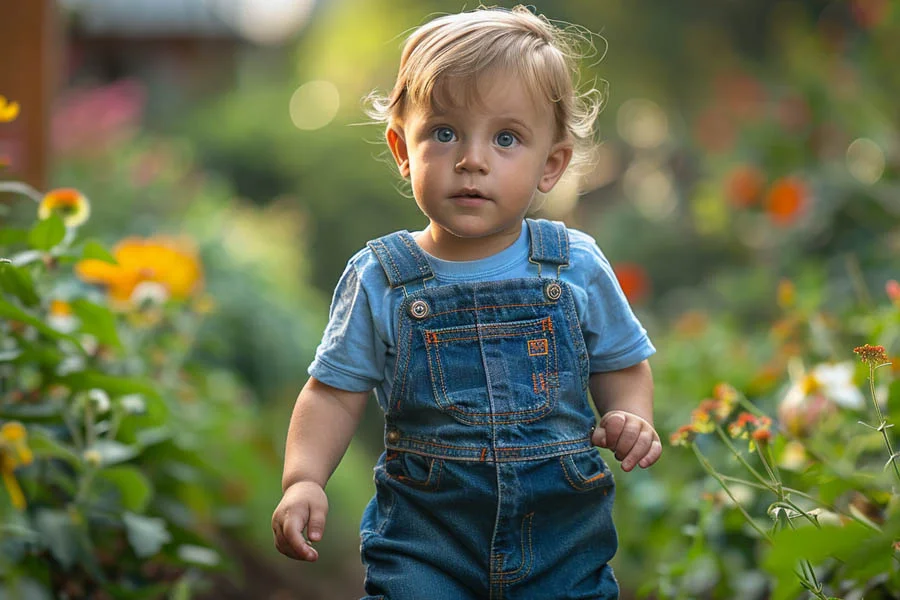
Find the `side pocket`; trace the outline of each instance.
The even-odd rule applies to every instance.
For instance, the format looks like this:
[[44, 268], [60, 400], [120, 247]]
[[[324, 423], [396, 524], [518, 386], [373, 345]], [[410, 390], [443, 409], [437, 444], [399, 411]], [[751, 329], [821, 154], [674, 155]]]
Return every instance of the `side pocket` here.
[[596, 448], [582, 452], [560, 456], [559, 459], [565, 479], [573, 489], [584, 492], [602, 488], [612, 488], [614, 484], [613, 475]]
[[391, 479], [414, 489], [425, 491], [436, 491], [440, 484], [441, 475], [443, 464], [443, 460], [408, 452], [400, 452], [388, 450], [385, 457], [385, 474]]
[[369, 502], [363, 512], [360, 527], [361, 540], [364, 545], [369, 536], [382, 534], [387, 525], [396, 501], [394, 494], [386, 482], [387, 478], [384, 465], [380, 464], [375, 467], [374, 479], [376, 491], [375, 495]]

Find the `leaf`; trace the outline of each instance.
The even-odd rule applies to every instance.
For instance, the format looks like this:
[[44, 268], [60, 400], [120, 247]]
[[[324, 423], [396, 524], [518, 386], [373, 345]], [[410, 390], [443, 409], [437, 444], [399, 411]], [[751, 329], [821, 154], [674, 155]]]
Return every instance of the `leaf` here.
[[39, 221], [31, 230], [28, 235], [29, 243], [34, 249], [47, 251], [62, 242], [65, 237], [66, 229], [62, 218], [58, 214], [53, 214], [46, 219]]
[[123, 508], [133, 512], [143, 512], [146, 508], [152, 495], [152, 488], [150, 480], [138, 469], [130, 466], [119, 466], [100, 471], [97, 475], [97, 479], [107, 481], [117, 489]]
[[29, 431], [28, 444], [36, 458], [61, 458], [76, 466], [81, 462], [79, 456], [72, 450], [54, 438], [41, 428], [33, 428]]
[[795, 530], [786, 529], [775, 534], [773, 544], [765, 554], [762, 563], [765, 570], [774, 575], [778, 582], [772, 600], [787, 600], [795, 597], [799, 587], [799, 582], [794, 572], [800, 559], [807, 559], [813, 564], [819, 564], [827, 558], [835, 558], [852, 569], [872, 561], [874, 556], [881, 554], [889, 559], [891, 551], [892, 537], [896, 532], [896, 524], [883, 532], [877, 532], [853, 521], [840, 527], [826, 526], [819, 529], [811, 527]]
[[57, 331], [39, 319], [31, 315], [15, 305], [0, 297], [0, 317], [18, 321], [34, 327], [40, 332], [50, 338], [60, 340], [67, 340], [73, 343], [83, 354], [84, 351], [79, 340], [73, 336]]
[[158, 398], [159, 396], [151, 381], [144, 379], [112, 376], [92, 371], [81, 371], [59, 378], [58, 382], [76, 391], [83, 391], [95, 388], [103, 389], [111, 396], [123, 395], [133, 393], [139, 393], [151, 398]]
[[35, 527], [42, 535], [44, 544], [65, 569], [68, 569], [76, 563], [80, 545], [78, 540], [79, 532], [69, 513], [64, 511], [40, 509], [35, 518]]
[[119, 339], [114, 316], [108, 308], [82, 299], [78, 299], [72, 302], [72, 310], [82, 323], [82, 332], [94, 335], [100, 343], [121, 349], [122, 345]]
[[35, 290], [34, 282], [27, 271], [17, 267], [10, 263], [4, 262], [0, 262], [0, 288], [10, 294], [19, 298], [24, 305], [28, 307], [39, 305], [40, 299]]
[[85, 450], [85, 452], [94, 451], [98, 452], [101, 458], [103, 465], [109, 465], [123, 462], [135, 457], [140, 453], [140, 448], [123, 444], [119, 442], [111, 440], [100, 440]]
[[3, 227], [5, 228], [0, 229], [0, 246], [7, 247], [26, 243], [28, 240], [28, 231], [23, 229], [11, 228]]
[[93, 259], [102, 261], [113, 264], [118, 264], [116, 258], [99, 242], [93, 239], [86, 242], [82, 254], [82, 259]]
[[123, 521], [126, 527], [128, 540], [138, 557], [146, 558], [159, 552], [162, 546], [171, 540], [171, 536], [167, 530], [165, 521], [160, 518], [145, 517], [126, 511], [123, 515]]

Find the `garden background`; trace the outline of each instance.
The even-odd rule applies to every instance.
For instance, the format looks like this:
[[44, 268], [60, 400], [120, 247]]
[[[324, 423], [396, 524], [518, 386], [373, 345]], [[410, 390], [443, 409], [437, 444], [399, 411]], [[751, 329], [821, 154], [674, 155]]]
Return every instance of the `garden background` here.
[[[331, 291], [348, 258], [368, 240], [395, 229], [420, 229], [425, 224], [386, 156], [381, 128], [367, 123], [361, 98], [391, 85], [405, 32], [432, 16], [473, 6], [448, 0], [155, 0], [39, 0], [45, 11], [32, 36], [23, 0], [1, 0], [0, 10], [0, 201], [0, 566], [0, 598], [293, 598], [333, 600], [362, 596], [357, 530], [381, 442], [381, 420], [374, 402], [329, 487], [330, 514], [318, 564], [297, 564], [274, 551], [269, 519], [280, 497], [281, 458], [290, 412], [326, 320]], [[581, 80], [607, 93], [594, 166], [583, 179], [562, 184], [536, 212], [595, 235], [655, 343], [656, 423], [665, 444], [661, 461], [649, 471], [621, 472], [607, 453], [616, 478], [620, 551], [613, 562], [626, 598], [899, 598], [896, 439], [900, 321], [900, 70], [900, 5], [890, 0], [631, 0], [533, 2], [538, 12], [594, 31], [597, 54], [586, 59]], [[27, 47], [41, 35], [39, 62]]]

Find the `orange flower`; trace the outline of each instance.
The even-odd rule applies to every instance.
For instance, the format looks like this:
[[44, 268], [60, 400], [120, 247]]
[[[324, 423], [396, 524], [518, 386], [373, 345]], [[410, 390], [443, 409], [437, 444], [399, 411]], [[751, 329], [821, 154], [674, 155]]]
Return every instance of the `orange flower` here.
[[0, 95], [0, 123], [5, 122], [10, 122], [14, 120], [18, 117], [20, 110], [20, 105], [16, 102], [9, 102], [4, 96]]
[[41, 201], [38, 208], [38, 217], [43, 220], [48, 218], [55, 213], [59, 213], [67, 227], [74, 227], [80, 225], [86, 221], [90, 214], [90, 205], [86, 197], [73, 188], [60, 188], [47, 193]]
[[796, 289], [793, 283], [789, 279], [783, 278], [778, 282], [776, 297], [777, 295], [777, 303], [780, 308], [787, 309], [794, 305], [796, 296]]
[[896, 305], [900, 308], [900, 282], [893, 280], [888, 280], [885, 285], [885, 290], [890, 300]]
[[771, 419], [764, 416], [758, 417], [746, 411], [739, 414], [736, 420], [728, 425], [728, 432], [732, 437], [739, 438], [750, 438], [749, 450], [753, 452], [758, 444], [768, 443], [772, 439], [771, 429]]
[[33, 460], [33, 455], [27, 444], [27, 431], [23, 425], [17, 421], [9, 421], [0, 428], [0, 475], [11, 499], [13, 506], [19, 510], [23, 510], [26, 505], [24, 495], [14, 474], [15, 469], [21, 466], [30, 464]]
[[726, 420], [738, 402], [739, 394], [735, 388], [729, 384], [724, 382], [720, 382], [714, 387], [713, 396], [718, 403], [717, 414], [720, 420]]
[[670, 437], [670, 443], [674, 446], [685, 446], [692, 442], [696, 436], [696, 432], [691, 425], [685, 425], [678, 428]]
[[731, 203], [738, 208], [748, 207], [758, 202], [762, 194], [765, 183], [765, 178], [759, 169], [750, 165], [741, 165], [731, 171], [726, 180], [726, 194]]
[[620, 285], [626, 297], [630, 302], [635, 303], [639, 302], [645, 298], [648, 294], [650, 289], [650, 281], [645, 271], [641, 266], [631, 263], [619, 263], [614, 267], [614, 271]]
[[[92, 259], [80, 261], [76, 266], [77, 275], [86, 282], [104, 285], [114, 305], [120, 308], [126, 308], [135, 304], [134, 292], [139, 285], [148, 282], [159, 284], [171, 298], [180, 300], [188, 298], [202, 287], [202, 269], [194, 249], [185, 241], [164, 237], [146, 238], [128, 238], [120, 241], [112, 251], [118, 265]], [[140, 286], [139, 291], [148, 287]]]
[[866, 344], [855, 348], [853, 352], [858, 354], [861, 361], [870, 366], [876, 367], [889, 362], [887, 357], [885, 348], [882, 346], [872, 346]]
[[765, 206], [771, 220], [777, 225], [786, 226], [796, 221], [806, 208], [809, 195], [806, 185], [796, 177], [786, 177], [776, 181], [770, 189], [765, 200]]

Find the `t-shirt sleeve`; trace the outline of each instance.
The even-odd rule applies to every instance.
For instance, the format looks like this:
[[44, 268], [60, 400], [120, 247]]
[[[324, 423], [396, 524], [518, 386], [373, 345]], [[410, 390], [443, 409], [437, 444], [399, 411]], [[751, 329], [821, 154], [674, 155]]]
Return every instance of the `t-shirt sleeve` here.
[[362, 278], [356, 265], [351, 261], [340, 278], [335, 290], [329, 314], [329, 320], [313, 361], [307, 370], [309, 374], [322, 382], [339, 389], [355, 392], [369, 391], [383, 380], [386, 345], [377, 334], [372, 311]]
[[595, 243], [587, 248], [589, 266], [585, 283], [586, 299], [582, 321], [583, 332], [589, 356], [591, 373], [619, 370], [635, 365], [652, 355], [656, 351], [649, 338], [645, 329], [634, 314], [609, 262]]

